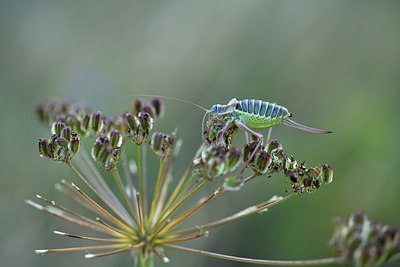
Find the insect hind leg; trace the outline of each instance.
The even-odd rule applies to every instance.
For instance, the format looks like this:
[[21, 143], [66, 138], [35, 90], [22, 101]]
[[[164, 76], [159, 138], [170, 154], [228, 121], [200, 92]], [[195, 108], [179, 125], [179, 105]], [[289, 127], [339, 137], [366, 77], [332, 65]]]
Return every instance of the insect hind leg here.
[[259, 149], [260, 149], [263, 142], [263, 135], [260, 133], [254, 131], [241, 122], [237, 120], [236, 119], [235, 123], [238, 127], [249, 133], [258, 138], [258, 142], [256, 147], [243, 167], [240, 172], [239, 176], [242, 180], [244, 178], [242, 178], [244, 171], [248, 165], [252, 160]]

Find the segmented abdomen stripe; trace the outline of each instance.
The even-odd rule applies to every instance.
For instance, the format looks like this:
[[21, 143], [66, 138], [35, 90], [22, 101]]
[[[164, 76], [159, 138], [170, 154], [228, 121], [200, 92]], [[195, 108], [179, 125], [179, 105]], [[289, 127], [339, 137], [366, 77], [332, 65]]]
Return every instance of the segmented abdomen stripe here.
[[249, 100], [248, 99], [239, 101], [238, 102], [236, 109], [250, 114], [253, 114], [261, 116], [274, 118], [283, 116], [284, 115], [288, 113], [287, 109], [281, 106], [274, 103], [270, 103], [265, 101], [251, 99]]
[[276, 105], [275, 106], [271, 116], [273, 118], [277, 117], [278, 110], [280, 109], [280, 106]]
[[274, 103], [268, 103], [267, 106], [267, 110], [265, 114], [265, 117], [270, 117], [272, 113], [273, 109], [275, 105]]
[[268, 102], [262, 101], [261, 108], [259, 114], [260, 116], [264, 116], [267, 108]]
[[254, 112], [252, 113], [259, 115], [260, 110], [262, 102], [261, 100], [255, 100], [254, 103]]
[[254, 99], [250, 99], [252, 100], [248, 100], [248, 113], [252, 114], [254, 111]]

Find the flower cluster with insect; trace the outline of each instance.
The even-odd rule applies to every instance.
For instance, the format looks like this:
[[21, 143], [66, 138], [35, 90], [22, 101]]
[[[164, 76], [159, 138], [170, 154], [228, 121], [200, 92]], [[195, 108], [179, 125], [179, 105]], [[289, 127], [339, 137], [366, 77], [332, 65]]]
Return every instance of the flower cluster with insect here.
[[[105, 115], [100, 112], [91, 112], [87, 106], [69, 101], [45, 100], [36, 107], [36, 112], [40, 120], [51, 125], [52, 136], [48, 139], [39, 139], [39, 152], [42, 157], [52, 159], [69, 167], [83, 183], [85, 191], [76, 185], [63, 180], [55, 188], [95, 214], [94, 218], [81, 214], [39, 195], [36, 196], [44, 205], [27, 199], [27, 203], [40, 210], [89, 230], [88, 236], [54, 231], [58, 235], [95, 242], [97, 245], [35, 250], [39, 254], [58, 252], [86, 251], [85, 258], [95, 258], [130, 251], [134, 256], [136, 264], [143, 266], [153, 266], [155, 255], [164, 262], [169, 262], [165, 249], [171, 249], [234, 261], [263, 264], [299, 264], [299, 261], [285, 261], [263, 260], [238, 257], [189, 248], [179, 243], [207, 236], [208, 230], [268, 209], [296, 196], [314, 192], [323, 185], [331, 183], [333, 178], [333, 171], [331, 165], [323, 164], [307, 169], [305, 162], [298, 164], [294, 157], [286, 155], [279, 140], [268, 140], [264, 146], [256, 141], [250, 141], [241, 148], [233, 147], [232, 142], [238, 130], [235, 124], [209, 124], [204, 141], [196, 154], [190, 166], [185, 170], [180, 178], [174, 181], [172, 173], [182, 141], [176, 139], [176, 133], [152, 132], [154, 124], [164, 114], [164, 106], [160, 99], [154, 99], [148, 103], [139, 99], [132, 102], [132, 111], [117, 115]], [[273, 196], [261, 203], [249, 207], [234, 214], [215, 221], [182, 229], [182, 223], [222, 195], [241, 189], [247, 183], [257, 177], [268, 178], [277, 173], [283, 173], [284, 180], [289, 186], [286, 197]], [[348, 241], [349, 231], [357, 239], [360, 235], [356, 227], [340, 224], [340, 229], [336, 231], [331, 243], [340, 253], [339, 257], [307, 261], [301, 262], [308, 265], [340, 262], [351, 259], [357, 253], [348, 249], [354, 244]], [[377, 231], [384, 233], [377, 240], [390, 240], [380, 247], [380, 252], [379, 263], [399, 256], [398, 241], [398, 233], [383, 227], [376, 227]], [[147, 154], [150, 149], [159, 160], [157, 174], [152, 175], [147, 165]], [[206, 183], [213, 183], [216, 187], [215, 191], [207, 196], [200, 195], [201, 189]], [[136, 160], [128, 158], [127, 148], [136, 147]], [[85, 150], [84, 141], [94, 140], [90, 155]], [[197, 200], [194, 205], [184, 208], [189, 200]], [[112, 180], [117, 191], [113, 191], [107, 178]], [[244, 169], [251, 173], [243, 179]], [[242, 168], [239, 174], [233, 175], [240, 166]]]

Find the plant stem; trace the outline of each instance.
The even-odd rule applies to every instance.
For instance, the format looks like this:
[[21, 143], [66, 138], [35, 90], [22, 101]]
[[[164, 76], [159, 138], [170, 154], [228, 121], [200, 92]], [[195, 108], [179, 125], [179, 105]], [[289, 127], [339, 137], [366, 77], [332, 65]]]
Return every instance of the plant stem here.
[[121, 180], [119, 176], [118, 171], [115, 172], [112, 168], [110, 171], [111, 172], [114, 179], [122, 196], [125, 203], [134, 221], [139, 228], [140, 226], [140, 224], [139, 224], [131, 206], [130, 203], [129, 203], [125, 193], [124, 192], [123, 186]]
[[162, 179], [163, 169], [164, 171], [165, 158], [162, 158], [160, 162], [160, 164], [157, 178], [152, 200], [150, 207], [149, 219], [148, 220], [149, 224], [151, 224], [153, 219], [154, 212], [156, 207], [156, 204], [158, 200], [160, 184]]
[[341, 258], [339, 257], [333, 258], [328, 258], [309, 260], [286, 261], [274, 260], [269, 260], [255, 259], [233, 256], [205, 251], [189, 248], [168, 244], [169, 245], [164, 244], [163, 247], [169, 248], [201, 255], [206, 256], [212, 257], [239, 262], [243, 262], [247, 263], [267, 265], [286, 265], [295, 266], [314, 265], [318, 265], [331, 264], [340, 262]]
[[203, 225], [188, 229], [184, 230], [177, 231], [173, 233], [171, 233], [171, 237], [175, 238], [176, 236], [180, 236], [188, 234], [199, 231], [200, 230], [204, 230], [224, 224], [253, 214], [257, 213], [274, 206], [292, 198], [292, 197], [296, 195], [293, 193], [285, 197], [280, 200], [271, 202], [272, 201], [269, 201], [253, 206], [247, 208], [232, 215], [216, 221]]

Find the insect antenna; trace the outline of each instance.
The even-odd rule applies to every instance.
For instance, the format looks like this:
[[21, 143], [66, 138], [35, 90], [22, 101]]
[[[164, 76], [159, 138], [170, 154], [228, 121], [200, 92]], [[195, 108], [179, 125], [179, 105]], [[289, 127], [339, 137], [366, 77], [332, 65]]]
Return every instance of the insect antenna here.
[[153, 97], [157, 98], [161, 98], [165, 99], [174, 100], [189, 104], [199, 108], [207, 112], [209, 112], [209, 110], [200, 106], [200, 105], [193, 103], [192, 102], [177, 98], [173, 97], [163, 96], [156, 95], [142, 94], [132, 94], [125, 97], [123, 99], [135, 96]]
[[330, 131], [322, 130], [306, 126], [293, 121], [287, 118], [282, 122], [282, 123], [288, 126], [292, 127], [306, 131], [314, 133], [322, 134], [326, 134], [333, 133]]

